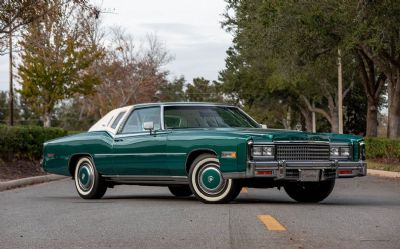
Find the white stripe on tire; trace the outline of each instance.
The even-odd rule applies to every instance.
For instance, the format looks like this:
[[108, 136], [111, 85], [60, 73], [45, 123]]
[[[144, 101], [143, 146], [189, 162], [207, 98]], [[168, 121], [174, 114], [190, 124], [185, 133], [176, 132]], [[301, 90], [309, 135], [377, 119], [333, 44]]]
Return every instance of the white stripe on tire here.
[[[94, 167], [91, 161], [91, 160], [86, 157], [84, 157], [79, 160], [76, 167], [75, 168], [75, 182], [76, 188], [80, 194], [84, 195], [88, 195], [92, 190], [95, 184], [96, 178], [95, 176], [93, 167]], [[91, 166], [89, 167], [93, 175], [93, 181], [92, 185], [89, 190], [85, 191], [80, 188], [78, 180], [79, 178], [78, 173], [79, 169], [79, 165], [83, 163], [84, 162], [88, 162], [89, 163], [87, 164]]]
[[198, 195], [205, 200], [211, 202], [216, 202], [221, 200], [226, 197], [229, 193], [232, 186], [232, 179], [227, 179], [227, 185], [225, 191], [221, 193], [218, 196], [212, 197], [204, 195], [198, 188], [196, 180], [197, 174], [199, 167], [207, 162], [214, 162], [218, 164], [219, 166], [219, 160], [216, 158], [205, 158], [197, 163], [194, 167], [192, 174], [191, 181], [193, 187], [197, 195]]

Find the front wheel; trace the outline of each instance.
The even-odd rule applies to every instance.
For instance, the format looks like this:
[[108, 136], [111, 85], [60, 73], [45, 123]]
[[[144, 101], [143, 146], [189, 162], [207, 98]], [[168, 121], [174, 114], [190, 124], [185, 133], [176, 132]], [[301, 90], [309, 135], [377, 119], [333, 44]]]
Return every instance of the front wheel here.
[[107, 189], [107, 186], [100, 174], [97, 171], [92, 160], [88, 157], [82, 157], [77, 163], [75, 170], [75, 176], [74, 174], [75, 185], [79, 195], [84, 199], [99, 199], [103, 197]]
[[214, 155], [210, 154], [203, 154], [196, 158], [192, 164], [189, 173], [189, 185], [196, 198], [205, 203], [227, 203], [233, 200], [237, 197], [240, 192], [241, 188], [239, 183], [232, 179], [224, 179], [220, 170], [220, 166], [219, 161]]
[[329, 196], [333, 189], [335, 184], [335, 180], [326, 180], [328, 181], [314, 182], [304, 182], [296, 183], [298, 182], [291, 183], [293, 182], [287, 183], [284, 187], [285, 191], [291, 198], [299, 202], [305, 202], [312, 203], [319, 202], [323, 200]]

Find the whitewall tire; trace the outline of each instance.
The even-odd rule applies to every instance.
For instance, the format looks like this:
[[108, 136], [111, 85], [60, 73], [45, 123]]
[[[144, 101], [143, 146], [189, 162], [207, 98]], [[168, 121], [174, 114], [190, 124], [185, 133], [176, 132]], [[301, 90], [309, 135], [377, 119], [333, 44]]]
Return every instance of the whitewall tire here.
[[74, 179], [76, 188], [78, 193], [82, 198], [87, 199], [98, 199], [104, 196], [107, 189], [107, 186], [100, 174], [97, 171], [91, 158], [87, 157], [83, 157], [78, 160], [75, 168]]
[[213, 154], [202, 154], [194, 160], [191, 166], [189, 173], [189, 183], [190, 187], [196, 198], [205, 203], [226, 203], [231, 201], [236, 198], [240, 191], [240, 186], [237, 180], [229, 179], [224, 179], [220, 170], [220, 166], [219, 161]]

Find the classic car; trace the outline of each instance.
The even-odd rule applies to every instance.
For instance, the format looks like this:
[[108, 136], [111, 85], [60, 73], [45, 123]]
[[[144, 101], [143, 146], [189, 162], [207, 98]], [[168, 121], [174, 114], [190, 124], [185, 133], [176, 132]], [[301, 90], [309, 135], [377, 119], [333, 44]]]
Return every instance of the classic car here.
[[349, 178], [366, 175], [365, 148], [362, 137], [351, 135], [324, 133], [310, 133], [299, 131], [271, 129], [264, 128], [238, 107], [221, 104], [189, 103], [159, 103], [141, 104], [115, 109], [104, 116], [86, 132], [49, 141], [44, 144], [42, 166], [44, 170], [50, 173], [72, 176], [78, 193], [83, 199], [94, 199], [103, 197], [107, 189], [121, 184], [155, 186], [167, 186], [172, 194], [179, 197], [189, 196], [194, 194], [196, 198], [205, 203], [225, 203], [234, 200], [238, 195], [242, 187], [265, 188], [282, 187], [291, 198], [299, 202], [318, 202], [324, 200], [333, 190], [336, 178]]

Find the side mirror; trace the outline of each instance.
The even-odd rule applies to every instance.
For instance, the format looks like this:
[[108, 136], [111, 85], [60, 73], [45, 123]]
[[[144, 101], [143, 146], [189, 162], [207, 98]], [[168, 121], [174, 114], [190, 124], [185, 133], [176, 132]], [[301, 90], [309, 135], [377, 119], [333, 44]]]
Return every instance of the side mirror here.
[[151, 134], [152, 130], [154, 130], [154, 125], [153, 121], [148, 121], [150, 122], [144, 122], [143, 125], [144, 130], [149, 130]]
[[265, 124], [261, 124], [261, 128], [263, 129], [267, 129], [267, 125]]

